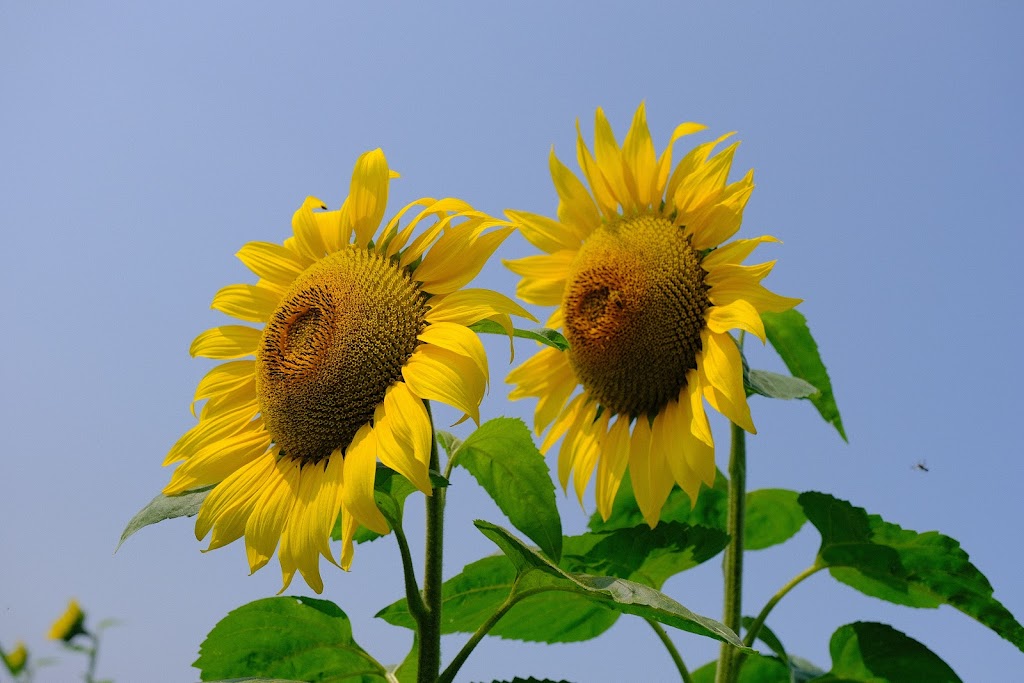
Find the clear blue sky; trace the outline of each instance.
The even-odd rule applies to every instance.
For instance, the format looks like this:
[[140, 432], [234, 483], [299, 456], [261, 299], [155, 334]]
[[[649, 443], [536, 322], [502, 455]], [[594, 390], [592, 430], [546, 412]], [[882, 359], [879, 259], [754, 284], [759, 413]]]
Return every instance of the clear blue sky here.
[[[757, 188], [746, 214], [743, 235], [774, 234], [786, 244], [763, 249], [780, 262], [768, 284], [782, 294], [800, 296], [831, 373], [851, 443], [846, 446], [807, 404], [752, 400], [759, 436], [750, 441], [750, 486], [829, 491], [909, 529], [941, 531], [959, 540], [1011, 611], [1024, 618], [1020, 513], [1020, 300], [1022, 112], [1022, 8], [1017, 3], [796, 3], [724, 8], [673, 2], [611, 3], [308, 4], [7, 2], [0, 6], [0, 204], [3, 311], [0, 370], [3, 465], [0, 481], [0, 642], [25, 638], [36, 657], [57, 652], [43, 635], [72, 595], [97, 619], [108, 615], [124, 622], [106, 635], [99, 673], [123, 683], [196, 681], [191, 663], [206, 632], [229, 610], [279, 590], [277, 562], [249, 578], [240, 544], [205, 555], [181, 519], [148, 529], [112, 554], [124, 522], [168, 481], [159, 462], [191, 421], [188, 400], [207, 365], [187, 355], [193, 335], [224, 320], [207, 306], [216, 289], [248, 277], [232, 254], [247, 240], [283, 240], [293, 211], [309, 193], [338, 206], [357, 154], [380, 145], [403, 177], [393, 184], [393, 210], [417, 196], [457, 195], [492, 213], [511, 207], [553, 214], [556, 199], [546, 168], [551, 144], [574, 166], [574, 120], [589, 131], [595, 107], [603, 106], [621, 136], [642, 99], [659, 149], [677, 123], [690, 119], [742, 138], [736, 169], [756, 168]], [[828, 668], [828, 637], [838, 625], [861, 619], [886, 621], [940, 653], [966, 681], [1001, 680], [1024, 664], [1016, 648], [954, 609], [915, 610], [882, 604], [818, 574], [782, 603], [769, 622], [790, 649]], [[670, 662], [644, 623], [624, 618], [601, 640], [554, 647], [488, 639], [466, 666], [463, 681], [532, 675], [600, 683], [630, 679], [644, 657], [669, 680]], [[397, 661], [408, 647], [409, 634], [371, 617], [400, 594], [398, 553], [391, 539], [359, 547], [351, 574], [326, 570], [326, 593], [353, 617], [358, 641], [384, 662]], [[463, 472], [452, 482], [447, 575], [494, 549], [469, 523], [475, 517], [503, 520]], [[750, 613], [815, 555], [818, 534], [809, 527], [788, 545], [749, 555], [746, 611]], [[713, 562], [669, 581], [666, 591], [697, 612], [719, 616], [720, 566]], [[674, 639], [693, 667], [714, 657], [713, 644], [686, 633]], [[483, 413], [526, 415], [531, 405], [507, 405], [498, 380]], [[580, 532], [587, 517], [572, 499], [562, 505], [566, 530]], [[511, 293], [512, 275], [493, 267], [477, 282]], [[66, 663], [42, 672], [39, 681], [67, 681], [80, 667]], [[502, 344], [490, 344], [493, 375], [504, 376]], [[778, 367], [772, 352], [753, 349], [752, 365]], [[505, 258], [527, 253], [518, 237], [498, 252]], [[465, 636], [444, 639], [447, 659]], [[924, 458], [931, 472], [911, 469]]]

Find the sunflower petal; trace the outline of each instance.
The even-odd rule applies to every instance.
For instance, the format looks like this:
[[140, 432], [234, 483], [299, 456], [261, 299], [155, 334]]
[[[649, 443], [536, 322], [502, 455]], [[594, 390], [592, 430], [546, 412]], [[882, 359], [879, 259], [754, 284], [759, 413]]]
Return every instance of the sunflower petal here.
[[378, 441], [370, 425], [363, 425], [354, 436], [345, 453], [344, 458], [342, 493], [342, 502], [346, 511], [352, 514], [359, 523], [379, 534], [387, 534], [389, 530], [388, 524], [375, 503], [373, 491], [375, 481]]
[[236, 434], [206, 445], [176, 468], [169, 483], [163, 490], [164, 495], [173, 496], [192, 489], [219, 483], [243, 466], [266, 452], [270, 446], [271, 440], [269, 434], [264, 430], [251, 430]]
[[699, 370], [702, 376], [701, 385], [704, 391], [704, 397], [715, 409], [736, 424], [751, 433], [756, 433], [748, 407], [742, 376], [742, 361], [739, 350], [731, 336], [727, 334], [718, 334], [705, 330], [702, 336], [702, 358], [699, 364]]
[[[440, 220], [452, 212], [459, 214], [473, 211], [472, 207], [464, 201], [453, 198], [446, 198], [439, 200], [428, 198], [421, 198], [405, 206], [389, 223], [387, 229], [383, 232], [382, 241], [387, 241], [385, 255], [390, 259], [404, 249], [419, 222], [429, 217], [433, 217]], [[397, 225], [402, 215], [415, 206], [423, 207], [420, 211], [401, 231], [397, 233]], [[422, 253], [422, 249], [415, 251], [410, 261], [414, 261]], [[395, 232], [394, 237], [389, 239], [391, 232]]]
[[210, 491], [202, 504], [196, 521], [195, 532], [197, 540], [202, 540], [212, 529], [213, 535], [207, 550], [219, 548], [240, 538], [244, 535], [246, 523], [257, 502], [265, 484], [275, 473], [275, 464], [277, 457], [274, 452], [268, 452], [262, 457], [254, 460], [243, 466]]
[[314, 465], [301, 468], [292, 511], [281, 534], [278, 555], [282, 570], [283, 584], [278, 594], [282, 593], [290, 584], [297, 568], [308, 585], [318, 594], [323, 592], [323, 583], [319, 568], [319, 547], [315, 540], [312, 527], [315, 523], [313, 516], [316, 511], [315, 503], [318, 491], [323, 485], [324, 471], [321, 466]]
[[432, 434], [431, 422], [423, 402], [401, 381], [389, 388], [385, 396], [382, 416], [386, 419], [383, 427], [375, 421], [374, 430], [378, 435], [378, 455], [384, 464], [402, 474], [423, 492], [429, 494], [432, 488], [428, 473]]
[[509, 394], [509, 400], [515, 400], [530, 396], [539, 398], [535, 413], [535, 433], [539, 435], [560, 412], [577, 385], [576, 379], [566, 354], [554, 348], [545, 347], [521, 365], [510, 372], [505, 381], [516, 385]]
[[515, 315], [536, 322], [535, 317], [510, 298], [491, 290], [467, 288], [459, 290], [448, 295], [433, 297], [427, 303], [429, 309], [426, 317], [427, 323], [452, 322], [466, 326], [498, 315]]
[[618, 204], [613, 191], [604, 177], [596, 161], [592, 155], [583, 138], [578, 120], [576, 124], [577, 136], [577, 160], [591, 188], [597, 205], [606, 218], [612, 219], [618, 216]]
[[589, 426], [593, 421], [598, 405], [594, 402], [580, 403], [580, 409], [570, 424], [560, 447], [558, 461], [558, 477], [564, 492], [567, 488], [570, 477], [578, 457], [587, 458], [586, 450], [591, 449], [597, 449], [597, 440], [588, 438]]
[[749, 302], [743, 299], [738, 299], [724, 306], [712, 306], [706, 313], [706, 327], [714, 333], [726, 333], [733, 329], [742, 329], [754, 335], [764, 343], [766, 340], [764, 326], [757, 309]]
[[566, 250], [573, 251], [577, 250], [581, 244], [581, 238], [577, 236], [571, 228], [562, 223], [547, 217], [523, 211], [506, 210], [505, 215], [531, 244], [544, 251], [550, 253]]
[[654, 204], [653, 192], [657, 175], [655, 149], [647, 123], [645, 105], [642, 101], [634, 115], [632, 123], [623, 142], [622, 153], [625, 180], [631, 194], [636, 200], [637, 208], [644, 208]]
[[634, 491], [634, 496], [646, 523], [652, 528], [656, 526], [660, 513], [660, 507], [655, 506], [655, 495], [650, 486], [651, 472], [651, 441], [652, 433], [646, 417], [641, 416], [635, 423], [630, 440], [629, 455], [629, 469]]
[[408, 360], [402, 370], [403, 377], [411, 390], [420, 398], [440, 401], [459, 410], [479, 425], [479, 406], [485, 391], [486, 379], [473, 360], [462, 355], [433, 345], [421, 345]]
[[601, 456], [600, 444], [608, 430], [609, 412], [605, 411], [595, 419], [583, 423], [575, 444], [575, 456], [573, 462], [573, 475], [574, 487], [581, 506], [588, 483]]
[[767, 235], [755, 238], [736, 240], [726, 245], [719, 247], [704, 257], [701, 265], [706, 269], [725, 264], [738, 264], [747, 258], [760, 244], [768, 242], [781, 243], [777, 238]]
[[281, 293], [264, 285], [235, 284], [226, 286], [217, 292], [211, 304], [212, 308], [233, 317], [250, 322], [266, 322], [270, 318], [280, 302]]
[[326, 209], [325, 202], [315, 197], [309, 196], [304, 201], [300, 208], [294, 212], [292, 219], [292, 228], [295, 238], [295, 246], [300, 254], [313, 261], [320, 259], [328, 252], [320, 227], [314, 215], [313, 209]]
[[608, 431], [600, 445], [601, 456], [598, 462], [595, 495], [597, 508], [603, 519], [607, 520], [611, 513], [613, 503], [629, 460], [630, 442], [629, 417], [620, 415]]
[[485, 381], [489, 382], [489, 373], [485, 349], [478, 335], [467, 327], [454, 323], [434, 323], [427, 326], [417, 338], [422, 342], [443, 348], [469, 358], [475, 362]]
[[283, 529], [293, 509], [302, 464], [289, 458], [281, 458], [276, 462], [274, 471], [263, 488], [260, 497], [246, 523], [245, 532], [245, 541], [247, 557], [252, 573], [265, 566], [274, 553], [280, 540]]
[[343, 229], [351, 228], [355, 235], [355, 244], [360, 248], [366, 248], [382, 221], [388, 200], [390, 173], [384, 153], [380, 148], [364, 153], [358, 158], [353, 171], [348, 198], [345, 204], [346, 209], [343, 218]]
[[190, 346], [190, 356], [195, 357], [203, 357], [220, 360], [232, 359], [254, 354], [262, 336], [262, 330], [246, 326], [236, 325], [227, 325], [210, 329], [197, 336]]
[[479, 231], [486, 227], [506, 224], [500, 221], [475, 221], [479, 223], [471, 228], [469, 223], [454, 227], [440, 237], [416, 268], [413, 277], [420, 282], [423, 290], [432, 294], [447, 294], [461, 288], [477, 275], [498, 246], [515, 230], [511, 227], [504, 227], [481, 235]]
[[258, 276], [280, 287], [288, 287], [295, 279], [310, 263], [308, 259], [304, 259], [294, 252], [281, 245], [265, 242], [249, 242], [242, 247], [236, 255], [242, 263]]
[[600, 224], [600, 215], [594, 200], [582, 182], [556, 156], [553, 147], [549, 156], [549, 166], [554, 185], [560, 200], [557, 214], [560, 222], [571, 228], [574, 234], [581, 240]]
[[659, 198], [663, 196], [671, 167], [672, 153], [674, 145], [681, 137], [704, 130], [707, 126], [691, 122], [687, 122], [677, 126], [672, 135], [667, 146], [658, 160], [655, 181], [656, 185], [652, 193], [652, 197]]
[[192, 403], [192, 411], [195, 415], [194, 407], [196, 402], [220, 394], [229, 392], [252, 381], [254, 377], [255, 367], [255, 362], [250, 360], [228, 362], [220, 364], [211, 369], [200, 381], [195, 391]]

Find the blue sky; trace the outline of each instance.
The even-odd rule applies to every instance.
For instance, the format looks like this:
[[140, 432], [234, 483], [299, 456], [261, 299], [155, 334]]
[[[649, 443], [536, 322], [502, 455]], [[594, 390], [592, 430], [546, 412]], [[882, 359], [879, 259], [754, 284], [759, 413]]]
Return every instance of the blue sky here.
[[[659, 149], [677, 123], [691, 119], [709, 125], [709, 136], [738, 130], [737, 172], [753, 166], [757, 183], [742, 235], [773, 234], [785, 242], [762, 250], [780, 263], [768, 282], [776, 292], [799, 297], [828, 364], [851, 443], [845, 445], [807, 404], [752, 399], [759, 435], [750, 441], [749, 486], [828, 491], [910, 529], [940, 531], [959, 540], [1011, 611], [1024, 618], [1018, 539], [1020, 369], [1010, 348], [1018, 343], [1020, 227], [1022, 53], [1018, 33], [1024, 13], [1015, 3], [778, 4], [719, 7], [680, 3], [585, 3], [298, 4], [169, 4], [4, 3], [0, 8], [0, 221], [3, 231], [3, 333], [0, 338], [0, 417], [5, 448], [0, 486], [0, 643], [26, 639], [36, 657], [57, 652], [42, 637], [69, 597], [78, 597], [94, 620], [110, 615], [123, 623], [107, 633], [98, 673], [122, 681], [195, 681], [190, 665], [206, 632], [229, 610], [279, 590], [277, 562], [249, 578], [241, 545], [201, 555], [189, 521], [168, 522], [138, 535], [112, 554], [124, 523], [168, 481], [160, 461], [177, 436], [192, 424], [188, 401], [207, 365], [187, 355], [193, 336], [224, 319], [208, 305], [217, 288], [250, 277], [233, 255], [244, 242], [286, 238], [293, 212], [310, 193], [338, 206], [357, 154], [380, 145], [403, 178], [392, 186], [392, 210], [419, 196], [457, 195], [492, 213], [512, 208], [552, 214], [556, 203], [546, 165], [550, 146], [574, 166], [574, 121], [590, 131], [595, 107], [603, 106], [621, 138], [641, 99]], [[781, 603], [769, 622], [790, 650], [828, 668], [828, 637], [837, 626], [856, 620], [885, 620], [941, 654], [965, 681], [997, 680], [1022, 665], [1020, 651], [954, 609], [913, 610], [876, 602], [819, 574]], [[559, 647], [487, 639], [464, 669], [463, 681], [531, 675], [595, 682], [628, 680], [643, 666], [670, 674], [670, 662], [645, 624], [624, 618], [601, 640]], [[383, 662], [399, 660], [410, 635], [371, 617], [401, 594], [397, 550], [387, 539], [359, 547], [351, 574], [327, 571], [325, 592], [354, 618], [357, 640]], [[474, 517], [503, 520], [463, 472], [450, 494], [446, 575], [494, 549], [469, 523]], [[818, 535], [808, 528], [788, 544], [747, 557], [747, 614], [814, 558]], [[665, 591], [695, 611], [719, 616], [720, 566], [713, 562], [669, 581]], [[715, 656], [711, 642], [680, 632], [674, 639], [693, 668]], [[483, 415], [529, 415], [530, 404], [506, 404], [503, 384], [495, 381]], [[571, 533], [581, 531], [589, 511], [562, 497], [563, 522]], [[511, 294], [512, 275], [494, 266], [476, 282]], [[69, 681], [81, 667], [67, 657], [37, 680]], [[507, 346], [488, 342], [494, 377], [503, 377]], [[777, 369], [772, 351], [750, 350], [752, 365]], [[498, 254], [506, 258], [528, 253], [524, 241], [513, 237]], [[464, 635], [444, 639], [446, 659], [460, 648]]]

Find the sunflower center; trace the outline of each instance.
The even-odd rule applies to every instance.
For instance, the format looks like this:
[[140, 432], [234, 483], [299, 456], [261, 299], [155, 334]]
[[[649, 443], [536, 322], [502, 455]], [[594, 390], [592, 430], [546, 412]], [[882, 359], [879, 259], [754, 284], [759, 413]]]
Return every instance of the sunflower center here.
[[678, 396], [686, 381], [686, 373], [696, 367], [704, 324], [704, 313], [710, 305], [699, 256], [681, 230], [664, 218], [640, 215], [604, 225], [593, 232], [581, 247], [572, 266], [563, 298], [564, 329], [571, 346], [569, 359], [584, 388], [608, 410], [630, 416], [653, 415]]
[[402, 378], [401, 369], [418, 345], [417, 336], [424, 328], [425, 296], [402, 269], [378, 254], [351, 247], [323, 258], [299, 275], [266, 325], [256, 355], [256, 388], [261, 412], [270, 435], [287, 456], [312, 463], [324, 460], [338, 447], [344, 451], [360, 427], [372, 419], [376, 407], [383, 402], [387, 388]]

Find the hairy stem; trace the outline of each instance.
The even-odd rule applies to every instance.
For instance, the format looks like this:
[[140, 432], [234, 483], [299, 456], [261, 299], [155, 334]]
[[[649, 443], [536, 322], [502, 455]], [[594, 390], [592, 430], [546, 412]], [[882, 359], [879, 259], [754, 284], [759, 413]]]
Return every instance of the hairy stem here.
[[657, 622], [650, 619], [645, 619], [652, 628], [667, 650], [675, 665], [683, 683], [692, 683], [693, 680], [679, 652], [662, 626]]
[[769, 614], [777, 603], [800, 583], [825, 567], [820, 565], [815, 564], [799, 573], [794, 577], [775, 593], [762, 609], [750, 627], [744, 639], [744, 645], [750, 647], [754, 642], [761, 628], [764, 624]]
[[[442, 487], [433, 487], [432, 495], [426, 497], [425, 562], [423, 592], [424, 616], [418, 621], [420, 644], [418, 672], [418, 683], [433, 683], [438, 680], [440, 669], [440, 646], [442, 601], [441, 596], [442, 577], [444, 512], [446, 489]], [[429, 403], [424, 401], [432, 427], [431, 448], [429, 469], [433, 471], [440, 471], [438, 448]]]
[[[728, 471], [729, 483], [727, 532], [731, 539], [725, 550], [723, 569], [725, 581], [723, 619], [724, 624], [739, 635], [742, 615], [742, 579], [744, 542], [746, 458], [746, 434], [741, 427], [731, 423], [731, 444]], [[739, 660], [733, 646], [723, 642], [721, 646], [716, 675], [716, 683], [734, 683], [738, 673]]]
[[438, 683], [451, 683], [459, 670], [479, 642], [508, 611], [518, 600], [510, 595], [494, 614], [483, 623], [478, 628], [451, 662], [438, 679]]

